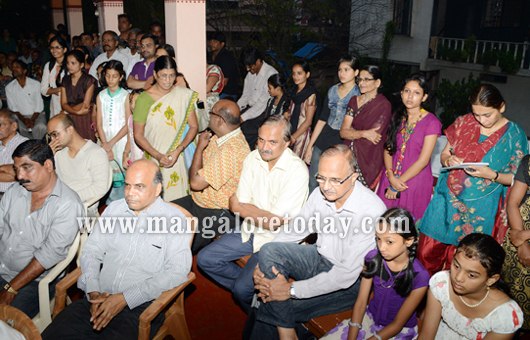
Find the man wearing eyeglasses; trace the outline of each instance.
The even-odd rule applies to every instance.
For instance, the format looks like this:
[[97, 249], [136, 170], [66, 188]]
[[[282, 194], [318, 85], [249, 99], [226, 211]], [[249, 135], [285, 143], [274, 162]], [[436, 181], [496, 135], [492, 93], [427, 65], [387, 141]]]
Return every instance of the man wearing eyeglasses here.
[[93, 216], [97, 215], [97, 204], [102, 197], [106, 194], [109, 189], [110, 164], [109, 159], [113, 155], [108, 155], [103, 148], [89, 140], [82, 138], [76, 130], [70, 116], [65, 114], [59, 114], [50, 119], [48, 123], [48, 133], [47, 135], [50, 146], [55, 155], [56, 171], [59, 178], [78, 194], [84, 204], [88, 205], [88, 211], [89, 215]]
[[[236, 193], [230, 197], [230, 210], [244, 219], [239, 232], [225, 233], [222, 237], [203, 249], [198, 256], [198, 265], [212, 278], [226, 288], [232, 291], [236, 300], [248, 311], [254, 294], [252, 274], [258, 260], [258, 252], [263, 245], [271, 241], [275, 235], [274, 231], [283, 226], [285, 217], [295, 217], [308, 196], [308, 169], [304, 162], [289, 148], [290, 138], [290, 123], [280, 115], [270, 117], [263, 123], [258, 132], [257, 149], [253, 151], [245, 158], [241, 175]], [[231, 261], [253, 254], [243, 269]]]
[[[270, 339], [280, 337], [295, 338], [295, 325], [317, 316], [338, 312], [350, 309], [357, 296], [360, 284], [359, 276], [362, 270], [365, 256], [369, 251], [375, 248], [375, 237], [374, 224], [387, 208], [377, 195], [358, 181], [359, 176], [353, 153], [346, 145], [341, 144], [330, 147], [322, 153], [316, 178], [320, 188], [314, 190], [296, 218], [274, 240], [261, 248], [258, 266], [254, 274], [255, 287], [260, 291], [258, 295], [264, 303], [260, 303], [256, 316], [257, 320], [252, 331], [251, 339]], [[305, 245], [296, 243], [315, 231], [318, 236], [316, 245]], [[295, 222], [301, 224], [305, 228], [293, 228]], [[296, 280], [290, 284], [289, 278]]]
[[210, 112], [209, 131], [205, 131], [200, 134], [197, 146], [189, 172], [191, 195], [185, 196], [172, 202], [186, 209], [194, 216], [198, 218], [198, 229], [193, 240], [192, 251], [195, 255], [200, 249], [208, 245], [217, 236], [222, 233], [221, 226], [233, 227], [236, 218], [229, 209], [229, 199], [236, 191], [241, 173], [244, 160], [251, 151], [240, 129], [240, 109], [234, 101], [221, 99], [215, 104]]

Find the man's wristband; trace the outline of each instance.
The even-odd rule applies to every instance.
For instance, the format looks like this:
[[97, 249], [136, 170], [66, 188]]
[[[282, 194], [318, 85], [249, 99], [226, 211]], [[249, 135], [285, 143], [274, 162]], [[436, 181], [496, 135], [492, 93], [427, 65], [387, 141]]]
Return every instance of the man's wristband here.
[[14, 294], [12, 295], [17, 295], [18, 293], [18, 291], [13, 288], [9, 283], [6, 283], [3, 288], [5, 290], [9, 293]]
[[294, 285], [291, 285], [290, 288], [289, 292], [290, 296], [290, 298], [295, 299], [296, 297]]

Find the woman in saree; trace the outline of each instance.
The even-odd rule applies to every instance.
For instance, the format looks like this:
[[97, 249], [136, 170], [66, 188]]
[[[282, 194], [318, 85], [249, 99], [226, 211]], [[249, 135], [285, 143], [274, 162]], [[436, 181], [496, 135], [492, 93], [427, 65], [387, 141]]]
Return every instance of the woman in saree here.
[[174, 86], [177, 75], [177, 67], [174, 59], [168, 56], [161, 56], [156, 59], [154, 67], [154, 76], [155, 82], [152, 87], [140, 94], [136, 101], [133, 115], [134, 137], [135, 141], [143, 150], [146, 158], [156, 160], [160, 167], [163, 177], [163, 196], [166, 201], [171, 201], [189, 194], [188, 170], [190, 166], [195, 148], [193, 141], [197, 135], [198, 127], [195, 105], [197, 101], [197, 93], [187, 88]]
[[418, 258], [431, 275], [442, 269], [448, 269], [451, 263], [455, 247], [462, 238], [471, 233], [484, 233], [492, 236], [501, 244], [507, 230], [506, 207], [506, 195], [514, 179], [514, 174], [523, 156], [528, 153], [528, 145], [525, 132], [518, 125], [504, 117], [505, 101], [497, 88], [489, 84], [481, 84], [470, 96], [472, 113], [460, 117], [445, 131], [448, 142], [441, 155], [441, 164], [446, 167], [457, 166], [462, 163], [483, 162], [489, 165], [469, 165], [463, 168], [441, 172], [431, 201], [420, 224], [420, 232]]
[[377, 93], [382, 84], [382, 74], [378, 66], [370, 65], [361, 68], [357, 80], [361, 95], [352, 97], [349, 103], [340, 131], [340, 137], [344, 139], [344, 143], [350, 146], [354, 153], [357, 161], [360, 172], [359, 180], [366, 186], [374, 191], [379, 182], [384, 165], [383, 160], [383, 153], [386, 140], [387, 131], [392, 117], [391, 105], [384, 95]]

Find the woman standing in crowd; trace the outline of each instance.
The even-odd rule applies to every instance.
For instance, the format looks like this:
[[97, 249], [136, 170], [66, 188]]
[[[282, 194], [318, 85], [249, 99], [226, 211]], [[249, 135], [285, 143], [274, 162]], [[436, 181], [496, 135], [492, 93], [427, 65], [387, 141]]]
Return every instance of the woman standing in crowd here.
[[509, 298], [507, 294], [498, 288], [501, 269], [505, 256], [503, 249], [491, 236], [477, 233], [472, 233], [461, 240], [457, 248], [450, 270], [438, 272], [431, 278], [425, 315], [419, 339], [423, 340], [438, 339], [511, 339], [516, 331], [521, 327], [523, 320], [523, 315], [517, 303]]
[[404, 208], [411, 212], [416, 221], [421, 218], [431, 199], [433, 180], [430, 163], [431, 157], [438, 137], [441, 133], [441, 124], [435, 115], [423, 109], [422, 105], [427, 99], [429, 91], [427, 81], [423, 75], [415, 74], [405, 80], [401, 93], [403, 106], [393, 115], [385, 147], [384, 156], [385, 174], [382, 178], [377, 192], [388, 208], [395, 207]]
[[41, 82], [41, 94], [46, 97], [51, 96], [50, 107], [50, 118], [58, 114], [61, 110], [61, 83], [66, 73], [66, 60], [65, 55], [68, 50], [66, 42], [60, 36], [54, 36], [50, 39], [49, 46], [50, 52], [52, 57], [50, 61], [45, 64], [43, 70], [43, 74]]
[[288, 117], [289, 109], [291, 102], [286, 90], [286, 82], [284, 77], [281, 74], [277, 73], [272, 75], [268, 79], [268, 92], [271, 97], [268, 101], [265, 109], [262, 114], [255, 118], [247, 120], [241, 124], [241, 129], [251, 150], [254, 150], [258, 136], [258, 130], [261, 125], [269, 116], [278, 115], [283, 115], [284, 117]]
[[96, 79], [85, 72], [84, 65], [84, 54], [78, 50], [72, 50], [66, 54], [67, 65], [66, 66], [69, 74], [64, 77], [62, 82], [61, 103], [63, 111], [70, 115], [75, 125], [77, 132], [84, 138], [95, 142], [95, 129], [93, 123], [95, 124], [95, 119], [93, 119], [94, 93], [96, 86]]
[[345, 116], [348, 103], [352, 97], [360, 95], [359, 89], [355, 82], [355, 78], [359, 72], [357, 59], [349, 56], [340, 59], [338, 63], [338, 73], [339, 83], [334, 85], [329, 89], [323, 105], [321, 113], [313, 131], [311, 137], [304, 159], [310, 159], [310, 167], [309, 188], [311, 193], [318, 186], [315, 177], [318, 170], [318, 166], [321, 153], [330, 146], [337, 144], [343, 143], [339, 131]]
[[383, 95], [378, 93], [378, 89], [382, 86], [382, 74], [378, 66], [371, 65], [361, 68], [357, 80], [362, 95], [353, 97], [349, 102], [346, 114], [340, 130], [340, 136], [345, 140], [344, 142], [351, 147], [355, 154], [360, 172], [359, 180], [366, 186], [374, 190], [378, 185], [383, 167], [383, 154], [388, 128], [392, 115], [390, 102]]
[[530, 195], [528, 191], [530, 184], [530, 154], [523, 158], [516, 173], [514, 183], [508, 196], [507, 207], [509, 230], [503, 244], [506, 255], [502, 272], [502, 277], [510, 289], [511, 295], [523, 310], [524, 318], [523, 329], [530, 330]]
[[196, 111], [197, 93], [189, 89], [175, 86], [177, 74], [177, 67], [174, 59], [168, 56], [163, 56], [156, 59], [154, 69], [154, 76], [155, 82], [153, 86], [141, 94], [136, 100], [134, 114], [134, 137], [136, 142], [145, 152], [146, 157], [155, 159], [161, 167], [164, 187], [164, 199], [169, 202], [189, 194], [188, 170], [190, 166], [195, 148], [193, 141], [198, 131]]
[[[290, 146], [299, 157], [304, 157], [311, 134], [311, 127], [317, 107], [316, 102], [316, 89], [313, 85], [310, 79], [310, 70], [309, 65], [305, 60], [294, 64], [292, 68], [292, 78], [295, 85], [295, 88], [291, 97], [292, 103], [288, 115], [291, 125], [291, 144]], [[311, 160], [307, 158], [307, 163]]]
[[526, 135], [520, 127], [503, 116], [505, 109], [505, 101], [497, 88], [489, 84], [483, 84], [474, 90], [470, 98], [472, 113], [459, 117], [446, 131], [448, 142], [441, 155], [441, 162], [445, 167], [456, 166], [464, 162], [484, 162], [490, 164], [486, 166], [469, 165], [464, 168], [442, 172], [436, 185], [432, 199], [420, 224], [419, 259], [431, 274], [449, 266], [454, 252], [454, 246], [466, 235], [476, 232], [492, 235], [501, 243], [508, 229], [505, 220], [506, 193], [511, 184], [520, 161], [528, 151]]
[[118, 176], [123, 174], [122, 162], [127, 140], [126, 113], [129, 109], [128, 93], [125, 89], [125, 73], [122, 62], [115, 60], [109, 60], [103, 67], [101, 81], [103, 89], [98, 95], [96, 100], [97, 110], [97, 128], [98, 134], [102, 147], [107, 153], [115, 174], [121, 179], [120, 183], [114, 182], [107, 204], [118, 199], [123, 198], [123, 179]]

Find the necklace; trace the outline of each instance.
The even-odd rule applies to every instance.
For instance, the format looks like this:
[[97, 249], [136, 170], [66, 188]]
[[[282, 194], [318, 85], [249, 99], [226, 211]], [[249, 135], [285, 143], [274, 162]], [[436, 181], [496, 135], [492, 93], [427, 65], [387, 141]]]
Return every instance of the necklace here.
[[394, 277], [390, 269], [390, 267], [387, 273], [389, 276], [389, 278], [387, 282], [390, 282], [390, 285], [387, 286], [383, 284], [383, 271], [384, 263], [386, 263], [383, 259], [381, 263], [381, 268], [379, 278], [380, 276], [380, 286], [384, 288], [391, 288], [394, 286], [395, 280], [401, 273], [404, 269], [408, 267], [408, 263], [404, 265], [404, 266]]
[[482, 304], [487, 298], [489, 296], [490, 290], [488, 286], [487, 291], [487, 292], [485, 295], [478, 303], [474, 304], [469, 304], [465, 301], [461, 295], [458, 295], [458, 296], [462, 303], [468, 307], [473, 308], [475, 308]]

